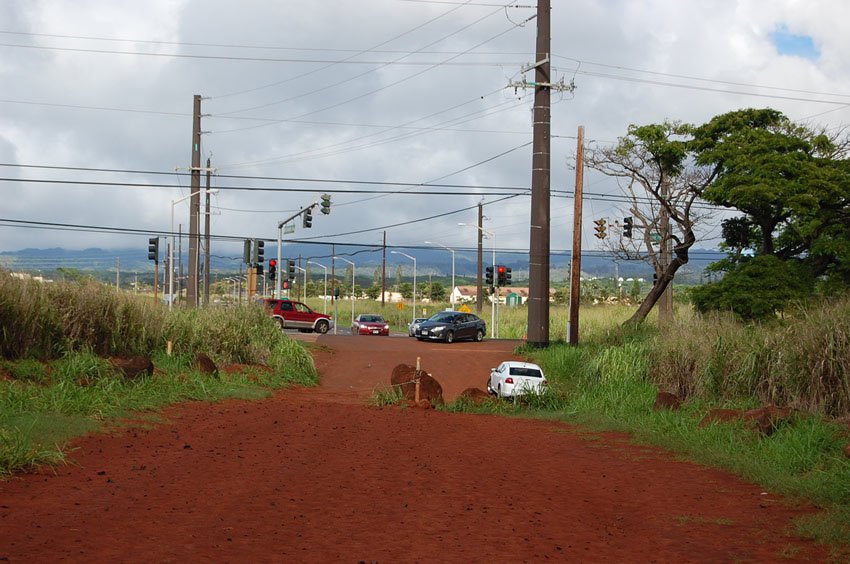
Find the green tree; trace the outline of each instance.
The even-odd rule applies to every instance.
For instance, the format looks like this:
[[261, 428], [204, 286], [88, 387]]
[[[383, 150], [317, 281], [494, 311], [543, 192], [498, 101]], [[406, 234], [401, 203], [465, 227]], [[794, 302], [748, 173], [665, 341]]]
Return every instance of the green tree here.
[[710, 310], [732, 311], [745, 320], [762, 320], [770, 318], [780, 311], [791, 301], [802, 300], [811, 295], [814, 279], [805, 267], [799, 261], [783, 261], [772, 255], [762, 255], [737, 265], [730, 270], [720, 281], [693, 288], [691, 292], [691, 298], [697, 310], [704, 313]]
[[413, 288], [411, 283], [407, 282], [402, 282], [399, 286], [399, 291], [404, 299], [411, 299], [413, 296]]
[[366, 290], [366, 296], [370, 299], [375, 300], [379, 298], [381, 293], [381, 288], [380, 284], [373, 284]]
[[429, 296], [432, 301], [445, 301], [447, 298], [447, 291], [445, 287], [441, 283], [437, 281], [433, 281], [430, 285], [430, 296]]
[[723, 237], [730, 256], [721, 268], [731, 270], [750, 255], [770, 255], [782, 260], [799, 259], [812, 275], [836, 278], [846, 287], [850, 282], [850, 172], [847, 159], [847, 138], [795, 124], [780, 112], [770, 109], [745, 109], [717, 116], [694, 131], [693, 151], [698, 162], [711, 168], [715, 178], [703, 197], [710, 202], [742, 211], [744, 216], [723, 222]]

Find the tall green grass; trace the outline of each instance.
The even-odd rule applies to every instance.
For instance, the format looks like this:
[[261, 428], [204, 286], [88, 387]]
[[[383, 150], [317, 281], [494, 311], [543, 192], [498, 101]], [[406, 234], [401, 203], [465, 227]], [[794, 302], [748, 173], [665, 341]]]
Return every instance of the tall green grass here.
[[[850, 440], [846, 428], [823, 416], [847, 414], [848, 328], [850, 324], [850, 303], [847, 299], [804, 310], [771, 324], [747, 325], [726, 317], [698, 317], [681, 307], [674, 325], [662, 332], [653, 322], [636, 327], [621, 327], [616, 322], [627, 318], [616, 308], [582, 308], [582, 337], [578, 347], [555, 343], [543, 350], [524, 346], [517, 351], [543, 366], [551, 387], [547, 395], [517, 404], [494, 401], [479, 405], [462, 401], [446, 406], [447, 410], [498, 413], [561, 419], [595, 429], [628, 432], [640, 442], [658, 445], [697, 461], [732, 471], [777, 493], [805, 497], [826, 510], [799, 523], [798, 533], [826, 542], [850, 545], [850, 462], [841, 451]], [[804, 411], [769, 437], [758, 435], [745, 425], [720, 424], [698, 427], [707, 410], [716, 407], [750, 407], [766, 403], [795, 406]], [[653, 411], [654, 398], [659, 389], [675, 392], [687, 399], [680, 411]]]
[[753, 325], [740, 323], [729, 316], [716, 315], [676, 322], [659, 340], [652, 354], [648, 375], [658, 385], [683, 397], [694, 397], [709, 401], [739, 401], [743, 399], [765, 403], [791, 406], [812, 413], [835, 417], [850, 415], [850, 298], [844, 298], [822, 305], [800, 310], [795, 314], [771, 323]]
[[88, 348], [101, 355], [143, 354], [161, 345], [164, 337], [162, 330], [167, 313], [161, 306], [92, 281], [82, 283], [66, 282], [49, 283], [17, 278], [0, 271], [0, 356], [7, 359], [28, 358], [50, 359], [58, 357], [67, 351]]
[[[176, 402], [191, 400], [212, 401], [229, 397], [252, 399], [268, 395], [268, 389], [293, 384], [311, 385], [318, 380], [312, 358], [300, 344], [284, 335], [259, 305], [241, 308], [167, 311], [164, 307], [94, 282], [48, 284], [15, 278], [0, 272], [0, 337], [1, 369], [12, 378], [0, 380], [0, 475], [61, 459], [63, 443], [72, 436], [92, 429], [96, 424], [134, 412], [152, 410]], [[104, 356], [143, 355], [151, 357], [157, 370], [156, 375], [127, 382]], [[264, 367], [244, 369], [241, 373], [219, 377], [206, 375], [194, 369], [195, 354], [204, 352], [220, 366], [234, 363]], [[166, 355], [166, 342], [173, 343], [173, 356]]]

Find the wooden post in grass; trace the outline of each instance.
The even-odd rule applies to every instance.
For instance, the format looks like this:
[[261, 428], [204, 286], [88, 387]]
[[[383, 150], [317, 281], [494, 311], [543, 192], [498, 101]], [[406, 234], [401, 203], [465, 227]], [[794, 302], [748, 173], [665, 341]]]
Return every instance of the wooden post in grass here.
[[415, 402], [418, 406], [420, 399], [420, 375], [421, 361], [421, 357], [417, 357], [416, 365], [415, 380]]

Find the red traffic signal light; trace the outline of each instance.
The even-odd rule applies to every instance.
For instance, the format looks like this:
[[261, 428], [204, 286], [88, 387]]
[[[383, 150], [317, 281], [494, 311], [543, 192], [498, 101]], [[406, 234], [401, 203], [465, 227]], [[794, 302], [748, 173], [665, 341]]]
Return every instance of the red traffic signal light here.
[[271, 280], [275, 280], [276, 276], [276, 267], [277, 263], [276, 259], [269, 259], [268, 263], [268, 267], [269, 279]]
[[502, 286], [506, 285], [506, 267], [503, 265], [497, 265], [497, 274], [498, 286]]

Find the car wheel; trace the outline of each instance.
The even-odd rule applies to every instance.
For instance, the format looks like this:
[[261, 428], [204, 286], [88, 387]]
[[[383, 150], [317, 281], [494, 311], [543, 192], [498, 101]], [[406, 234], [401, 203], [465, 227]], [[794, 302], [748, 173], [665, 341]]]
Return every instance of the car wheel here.
[[320, 334], [324, 334], [328, 332], [329, 328], [329, 323], [326, 321], [318, 321], [315, 327], [315, 331]]
[[484, 337], [484, 333], [482, 329], [477, 330], [477, 331], [475, 335], [475, 342], [479, 342], [483, 341]]
[[491, 379], [487, 378], [486, 384], [485, 388], [488, 394], [493, 395], [495, 394], [495, 391], [492, 389], [491, 384]]
[[445, 342], [448, 343], [452, 343], [454, 340], [454, 332], [450, 330], [446, 333], [445, 338]]
[[283, 330], [285, 326], [285, 323], [283, 319], [281, 318], [275, 318], [275, 320], [277, 323], [280, 329]]

